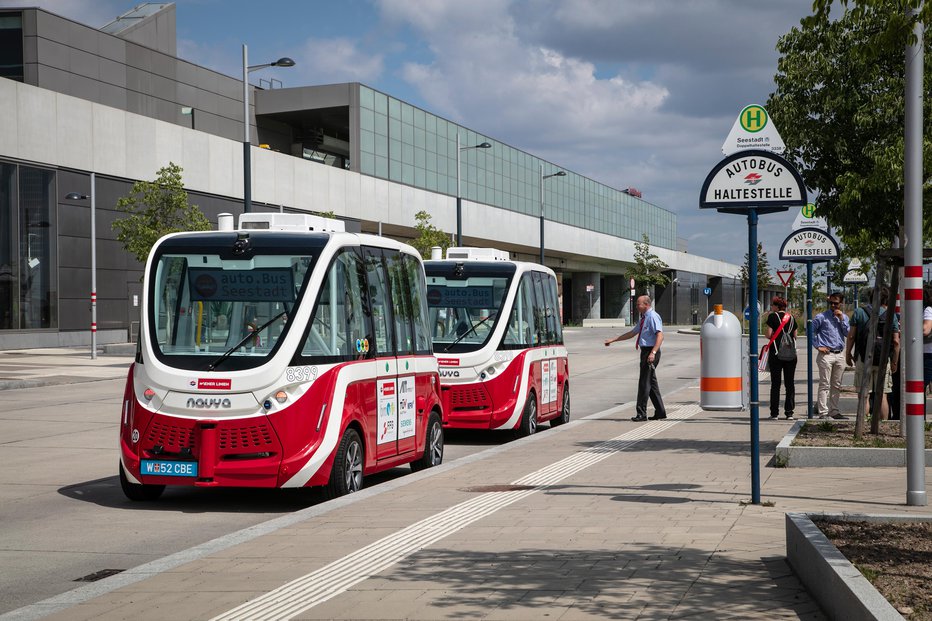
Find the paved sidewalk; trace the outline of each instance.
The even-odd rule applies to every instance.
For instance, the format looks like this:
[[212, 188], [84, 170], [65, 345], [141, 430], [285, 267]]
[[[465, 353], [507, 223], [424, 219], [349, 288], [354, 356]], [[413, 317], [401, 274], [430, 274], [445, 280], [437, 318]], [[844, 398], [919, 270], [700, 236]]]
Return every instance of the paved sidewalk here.
[[128, 369], [134, 358], [132, 347], [128, 345], [120, 348], [111, 348], [122, 353], [112, 354], [101, 351], [95, 360], [91, 360], [90, 348], [55, 348], [0, 351], [0, 390], [5, 390], [114, 379], [125, 379]]
[[777, 469], [767, 466], [790, 421], [761, 421], [762, 506], [745, 505], [751, 494], [748, 414], [703, 412], [697, 407], [698, 389], [688, 388], [668, 396], [669, 420], [637, 424], [630, 421], [631, 406], [613, 408], [590, 420], [579, 421], [416, 475], [409, 475], [340, 500], [320, 505], [118, 575], [49, 601], [75, 604], [52, 615], [51, 619], [289, 619], [587, 619], [824, 618], [785, 562], [784, 513], [790, 511], [836, 511], [890, 513], [929, 513], [925, 507], [905, 507], [905, 469]]

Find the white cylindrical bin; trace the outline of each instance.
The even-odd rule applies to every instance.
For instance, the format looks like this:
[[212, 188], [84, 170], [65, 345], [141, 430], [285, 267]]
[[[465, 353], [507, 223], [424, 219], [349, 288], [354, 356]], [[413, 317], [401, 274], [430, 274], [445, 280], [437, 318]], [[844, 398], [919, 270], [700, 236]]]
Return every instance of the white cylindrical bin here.
[[438, 246], [431, 246], [431, 255], [430, 260], [442, 260], [442, 247]]
[[722, 305], [715, 305], [713, 313], [709, 315], [701, 327], [700, 334], [700, 405], [703, 410], [730, 411], [738, 411], [743, 409], [742, 362], [742, 336], [741, 323], [735, 315], [727, 311], [723, 311]]
[[234, 231], [234, 216], [229, 213], [219, 213], [218, 216], [218, 231]]

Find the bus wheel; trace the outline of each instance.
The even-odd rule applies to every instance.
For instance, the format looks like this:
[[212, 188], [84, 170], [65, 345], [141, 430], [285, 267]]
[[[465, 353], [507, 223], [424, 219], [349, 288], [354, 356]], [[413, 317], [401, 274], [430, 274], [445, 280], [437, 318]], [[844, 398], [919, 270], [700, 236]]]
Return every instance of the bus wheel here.
[[569, 422], [570, 418], [570, 393], [568, 384], [564, 384], [562, 403], [560, 414], [557, 418], [550, 420], [551, 427], [555, 427]]
[[427, 427], [427, 437], [424, 454], [421, 459], [411, 463], [411, 469], [415, 472], [440, 465], [442, 463], [444, 448], [444, 440], [443, 431], [439, 415], [434, 411], [430, 416]]
[[528, 397], [517, 433], [517, 437], [523, 437], [531, 435], [536, 432], [538, 423], [538, 416], [537, 405], [535, 396], [532, 392]]
[[334, 461], [328, 486], [328, 493], [330, 497], [337, 497], [358, 491], [362, 488], [363, 480], [363, 447], [358, 433], [353, 428], [348, 428], [343, 436]]
[[125, 473], [121, 462], [119, 465], [119, 477], [122, 490], [127, 498], [133, 501], [155, 501], [161, 496], [165, 489], [165, 485], [157, 485], [137, 484], [129, 482]]

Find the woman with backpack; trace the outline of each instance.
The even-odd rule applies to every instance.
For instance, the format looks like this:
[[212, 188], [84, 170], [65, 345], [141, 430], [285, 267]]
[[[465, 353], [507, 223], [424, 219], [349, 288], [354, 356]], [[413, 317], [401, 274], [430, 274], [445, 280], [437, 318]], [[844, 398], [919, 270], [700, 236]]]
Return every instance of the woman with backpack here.
[[792, 420], [795, 404], [795, 389], [794, 378], [797, 364], [796, 347], [797, 324], [794, 317], [786, 311], [787, 301], [779, 296], [772, 299], [772, 311], [766, 319], [766, 337], [771, 340], [768, 361], [769, 370], [771, 375], [770, 418], [776, 420], [779, 416], [779, 408], [781, 380], [785, 387], [784, 415], [787, 420]]

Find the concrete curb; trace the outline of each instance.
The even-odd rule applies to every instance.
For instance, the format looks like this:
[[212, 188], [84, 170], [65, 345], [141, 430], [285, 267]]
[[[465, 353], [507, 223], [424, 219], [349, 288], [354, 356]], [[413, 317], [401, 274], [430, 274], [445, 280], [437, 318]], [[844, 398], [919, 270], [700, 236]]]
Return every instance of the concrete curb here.
[[813, 522], [811, 518], [820, 518], [832, 521], [911, 522], [932, 522], [932, 516], [923, 516], [810, 513], [787, 513], [785, 522], [786, 528], [786, 546], [788, 562], [806, 588], [831, 619], [892, 621], [905, 619], [840, 552]]
[[[778, 445], [775, 452], [775, 462], [778, 467], [906, 467], [906, 448], [835, 447], [792, 446], [791, 443], [807, 420], [797, 420]], [[925, 453], [926, 466], [932, 466], [932, 450], [926, 448]]]

